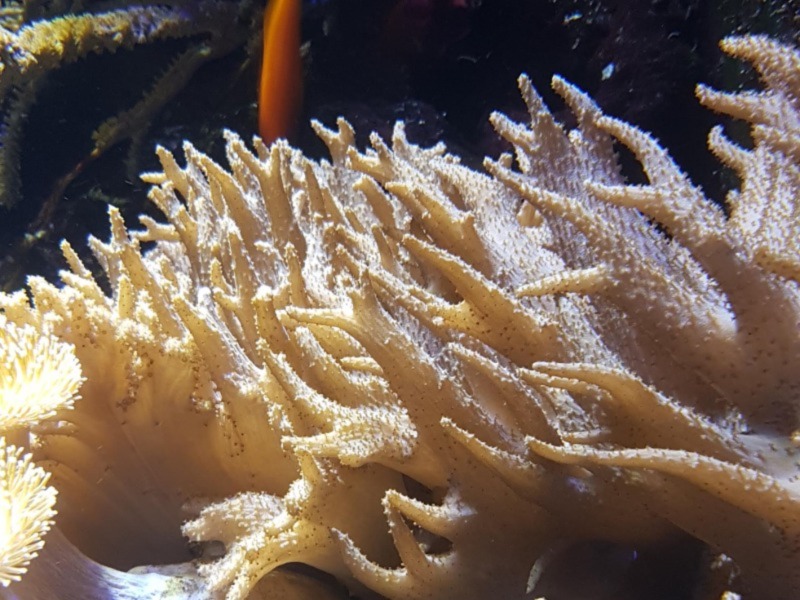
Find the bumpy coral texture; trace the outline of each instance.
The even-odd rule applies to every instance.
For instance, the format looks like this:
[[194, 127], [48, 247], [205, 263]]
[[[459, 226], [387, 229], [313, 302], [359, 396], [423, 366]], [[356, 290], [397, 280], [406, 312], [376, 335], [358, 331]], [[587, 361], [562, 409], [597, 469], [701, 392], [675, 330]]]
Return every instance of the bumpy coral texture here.
[[43, 538], [52, 527], [57, 490], [48, 485], [49, 473], [32, 463], [32, 455], [25, 452], [29, 440], [57, 425], [49, 421], [61, 410], [70, 410], [82, 382], [80, 367], [71, 345], [57, 340], [30, 326], [20, 327], [8, 322], [0, 313], [0, 586], [5, 587], [20, 580], [44, 544]]
[[[73, 426], [41, 437], [33, 453], [59, 491], [57, 526], [84, 554], [116, 567], [184, 560], [185, 540], [223, 542], [225, 554], [198, 567], [208, 586], [232, 600], [244, 598], [262, 577], [285, 563], [305, 563], [332, 574], [358, 594], [368, 589], [390, 598], [520, 598], [537, 591], [554, 552], [585, 539], [637, 546], [687, 533], [734, 562], [738, 576], [729, 582], [748, 598], [788, 597], [799, 588], [798, 387], [800, 383], [800, 230], [800, 54], [763, 37], [723, 41], [723, 50], [756, 66], [764, 91], [727, 94], [698, 87], [702, 104], [751, 123], [752, 149], [735, 145], [715, 128], [708, 146], [742, 181], [722, 209], [704, 197], [651, 136], [605, 115], [584, 94], [557, 77], [553, 85], [578, 119], [572, 132], [560, 127], [525, 78], [520, 85], [532, 119], [527, 126], [495, 114], [493, 124], [516, 152], [486, 165], [489, 176], [467, 168], [440, 146], [424, 150], [408, 142], [398, 125], [390, 147], [375, 136], [365, 154], [355, 149], [349, 124], [317, 131], [330, 149], [331, 161], [313, 162], [281, 142], [252, 153], [231, 133], [227, 148], [230, 173], [187, 144], [185, 168], [161, 149], [162, 174], [151, 174], [152, 198], [168, 221], [142, 217], [144, 230], [130, 233], [111, 208], [112, 240], [91, 243], [110, 280], [110, 297], [67, 245], [63, 288], [31, 279], [32, 309], [23, 293], [1, 299], [7, 320], [38, 328], [74, 345], [86, 379], [74, 409], [62, 416]], [[620, 174], [614, 143], [627, 147], [640, 162], [649, 183], [629, 186]]]

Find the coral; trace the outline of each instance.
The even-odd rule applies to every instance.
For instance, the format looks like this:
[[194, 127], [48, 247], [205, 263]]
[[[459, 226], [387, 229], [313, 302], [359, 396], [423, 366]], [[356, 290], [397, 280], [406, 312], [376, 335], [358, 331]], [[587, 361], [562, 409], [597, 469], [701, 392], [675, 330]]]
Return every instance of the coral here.
[[[129, 232], [113, 207], [109, 242], [90, 241], [111, 285], [109, 296], [67, 243], [62, 287], [31, 277], [28, 294], [1, 295], [5, 320], [73, 345], [85, 377], [79, 403], [56, 414], [63, 426], [38, 433], [32, 453], [59, 493], [56, 541], [114, 569], [189, 561], [183, 534], [206, 550], [189, 576], [157, 575], [194, 592], [244, 598], [287, 563], [303, 563], [339, 578], [351, 592], [398, 598], [520, 598], [552, 591], [550, 575], [566, 548], [597, 542], [641, 548], [691, 535], [736, 568], [719, 587], [752, 598], [790, 596], [797, 587], [800, 499], [797, 494], [798, 385], [800, 349], [796, 199], [800, 196], [800, 54], [762, 36], [725, 39], [723, 50], [756, 66], [766, 89], [729, 95], [698, 87], [703, 104], [751, 123], [753, 147], [745, 150], [713, 129], [709, 148], [742, 179], [723, 209], [706, 199], [648, 134], [606, 115], [582, 92], [557, 77], [553, 84], [578, 120], [572, 132], [560, 127], [524, 76], [519, 83], [532, 120], [527, 126], [493, 115], [494, 126], [516, 151], [486, 164], [488, 175], [466, 168], [441, 145], [425, 149], [411, 144], [398, 124], [390, 146], [374, 135], [370, 151], [358, 152], [346, 121], [335, 132], [315, 125], [332, 158], [316, 163], [282, 142], [250, 152], [235, 134], [227, 134], [228, 172], [187, 143], [185, 168], [161, 148], [162, 172], [145, 175], [166, 223], [142, 216], [143, 230]], [[613, 144], [624, 144], [639, 161], [649, 183], [630, 186], [622, 176]]]
[[103, 2], [69, 2], [46, 6], [39, 2], [11, 3], [0, 10], [0, 104], [4, 114], [0, 131], [0, 205], [12, 206], [21, 196], [19, 177], [19, 147], [27, 115], [46, 76], [55, 70], [93, 54], [108, 53], [175, 38], [194, 39], [137, 104], [100, 124], [93, 136], [94, 146], [89, 158], [95, 158], [120, 141], [137, 138], [158, 110], [175, 95], [198, 68], [210, 59], [221, 56], [242, 45], [250, 32], [239, 20], [255, 6], [253, 2], [233, 3], [222, 0], [202, 0], [195, 2], [172, 0], [167, 2], [124, 2], [115, 8]]
[[6, 444], [6, 440], [0, 437], [0, 522], [0, 585], [7, 586], [13, 581], [19, 581], [29, 563], [43, 546], [43, 536], [50, 529], [55, 512], [54, 507], [56, 495], [56, 490], [46, 484], [50, 477], [42, 468], [32, 465], [30, 454], [22, 454], [22, 449]]
[[0, 332], [0, 432], [6, 435], [16, 431], [34, 426], [55, 416], [57, 411], [71, 409], [82, 381], [80, 368], [72, 347], [49, 336], [42, 336], [40, 332], [31, 327], [20, 328], [0, 317], [0, 324], [3, 328]]
[[0, 585], [7, 586], [13, 581], [18, 581], [44, 544], [43, 536], [50, 530], [55, 514], [56, 489], [48, 485], [49, 473], [33, 464], [31, 453], [25, 453], [29, 440], [47, 429], [57, 429], [58, 425], [52, 422], [58, 410], [70, 410], [82, 381], [80, 368], [71, 345], [57, 340], [31, 327], [18, 327], [0, 315], [0, 429], [0, 532]]

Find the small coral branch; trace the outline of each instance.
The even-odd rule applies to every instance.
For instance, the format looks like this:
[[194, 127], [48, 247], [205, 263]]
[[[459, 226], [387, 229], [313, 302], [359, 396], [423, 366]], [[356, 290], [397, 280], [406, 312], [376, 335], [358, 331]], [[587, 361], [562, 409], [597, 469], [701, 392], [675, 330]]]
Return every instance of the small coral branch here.
[[97, 130], [95, 153], [100, 153], [117, 141], [133, 136], [149, 122], [155, 112], [175, 95], [201, 63], [226, 53], [244, 43], [248, 36], [247, 13], [255, 7], [255, 2], [236, 3], [219, 0], [200, 0], [196, 2], [131, 3], [128, 7], [111, 10], [52, 15], [27, 22], [16, 23], [16, 27], [0, 27], [0, 100], [5, 116], [0, 138], [0, 205], [12, 205], [19, 199], [18, 162], [18, 138], [22, 133], [22, 125], [41, 81], [48, 73], [93, 54], [110, 53], [167, 39], [184, 38], [199, 38], [205, 50], [191, 53], [196, 59], [178, 61], [138, 106]]

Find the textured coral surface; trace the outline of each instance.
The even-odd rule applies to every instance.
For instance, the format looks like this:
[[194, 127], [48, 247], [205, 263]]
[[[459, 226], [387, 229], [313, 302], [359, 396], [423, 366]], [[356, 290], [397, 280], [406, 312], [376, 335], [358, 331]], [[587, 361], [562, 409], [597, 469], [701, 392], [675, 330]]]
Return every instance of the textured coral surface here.
[[[728, 565], [722, 576], [699, 576], [710, 598], [730, 589], [751, 598], [786, 598], [797, 588], [800, 515], [797, 462], [800, 313], [797, 197], [800, 186], [800, 55], [764, 37], [723, 41], [724, 51], [754, 64], [765, 90], [729, 95], [698, 87], [701, 103], [751, 123], [752, 149], [733, 144], [716, 128], [709, 137], [710, 149], [742, 182], [720, 209], [686, 178], [656, 141], [629, 124], [604, 116], [588, 97], [559, 78], [552, 83], [578, 120], [572, 132], [559, 126], [525, 77], [520, 84], [532, 121], [519, 125], [498, 114], [493, 125], [515, 150], [477, 173], [440, 146], [423, 149], [408, 142], [400, 125], [389, 145], [375, 135], [367, 152], [358, 152], [346, 121], [334, 131], [316, 127], [330, 150], [330, 161], [312, 162], [282, 142], [250, 151], [233, 133], [228, 136], [229, 172], [186, 144], [184, 166], [160, 149], [163, 173], [149, 174], [151, 197], [167, 221], [142, 217], [143, 230], [128, 231], [114, 208], [110, 242], [91, 241], [110, 281], [110, 295], [64, 244], [69, 270], [60, 288], [34, 277], [27, 293], [0, 296], [4, 327], [28, 326], [73, 346], [85, 379], [75, 406], [40, 424], [25, 443], [58, 492], [55, 545], [117, 569], [188, 561], [186, 537], [206, 552], [175, 597], [272, 597], [255, 584], [284, 564], [303, 563], [335, 577], [355, 594], [403, 598], [565, 598], [552, 581], [560, 558], [586, 543], [642, 550], [691, 536], [706, 546], [701, 571]], [[614, 143], [626, 147], [640, 162], [648, 184], [628, 185], [621, 174]], [[49, 589], [44, 561], [58, 559], [46, 546], [29, 575], [9, 590]], [[113, 571], [86, 567], [86, 577], [111, 578]], [[150, 575], [126, 575], [130, 589]], [[294, 596], [318, 597], [301, 585]]]

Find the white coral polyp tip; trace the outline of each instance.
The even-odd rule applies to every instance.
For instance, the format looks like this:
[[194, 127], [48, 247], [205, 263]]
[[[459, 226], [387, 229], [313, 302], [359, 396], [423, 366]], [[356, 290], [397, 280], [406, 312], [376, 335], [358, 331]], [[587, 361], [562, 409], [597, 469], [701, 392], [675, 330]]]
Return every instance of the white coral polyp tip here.
[[80, 365], [70, 344], [62, 342], [29, 326], [18, 326], [5, 322], [0, 332], [0, 433], [6, 433], [13, 429], [30, 427], [54, 415], [57, 410], [72, 407], [82, 380]]
[[43, 538], [52, 525], [55, 510], [56, 490], [48, 485], [49, 474], [41, 468], [34, 465], [29, 454], [23, 455], [22, 450], [13, 446], [6, 446], [4, 438], [0, 438], [0, 585], [7, 586], [12, 582], [18, 581], [27, 570], [28, 565], [44, 544]]

